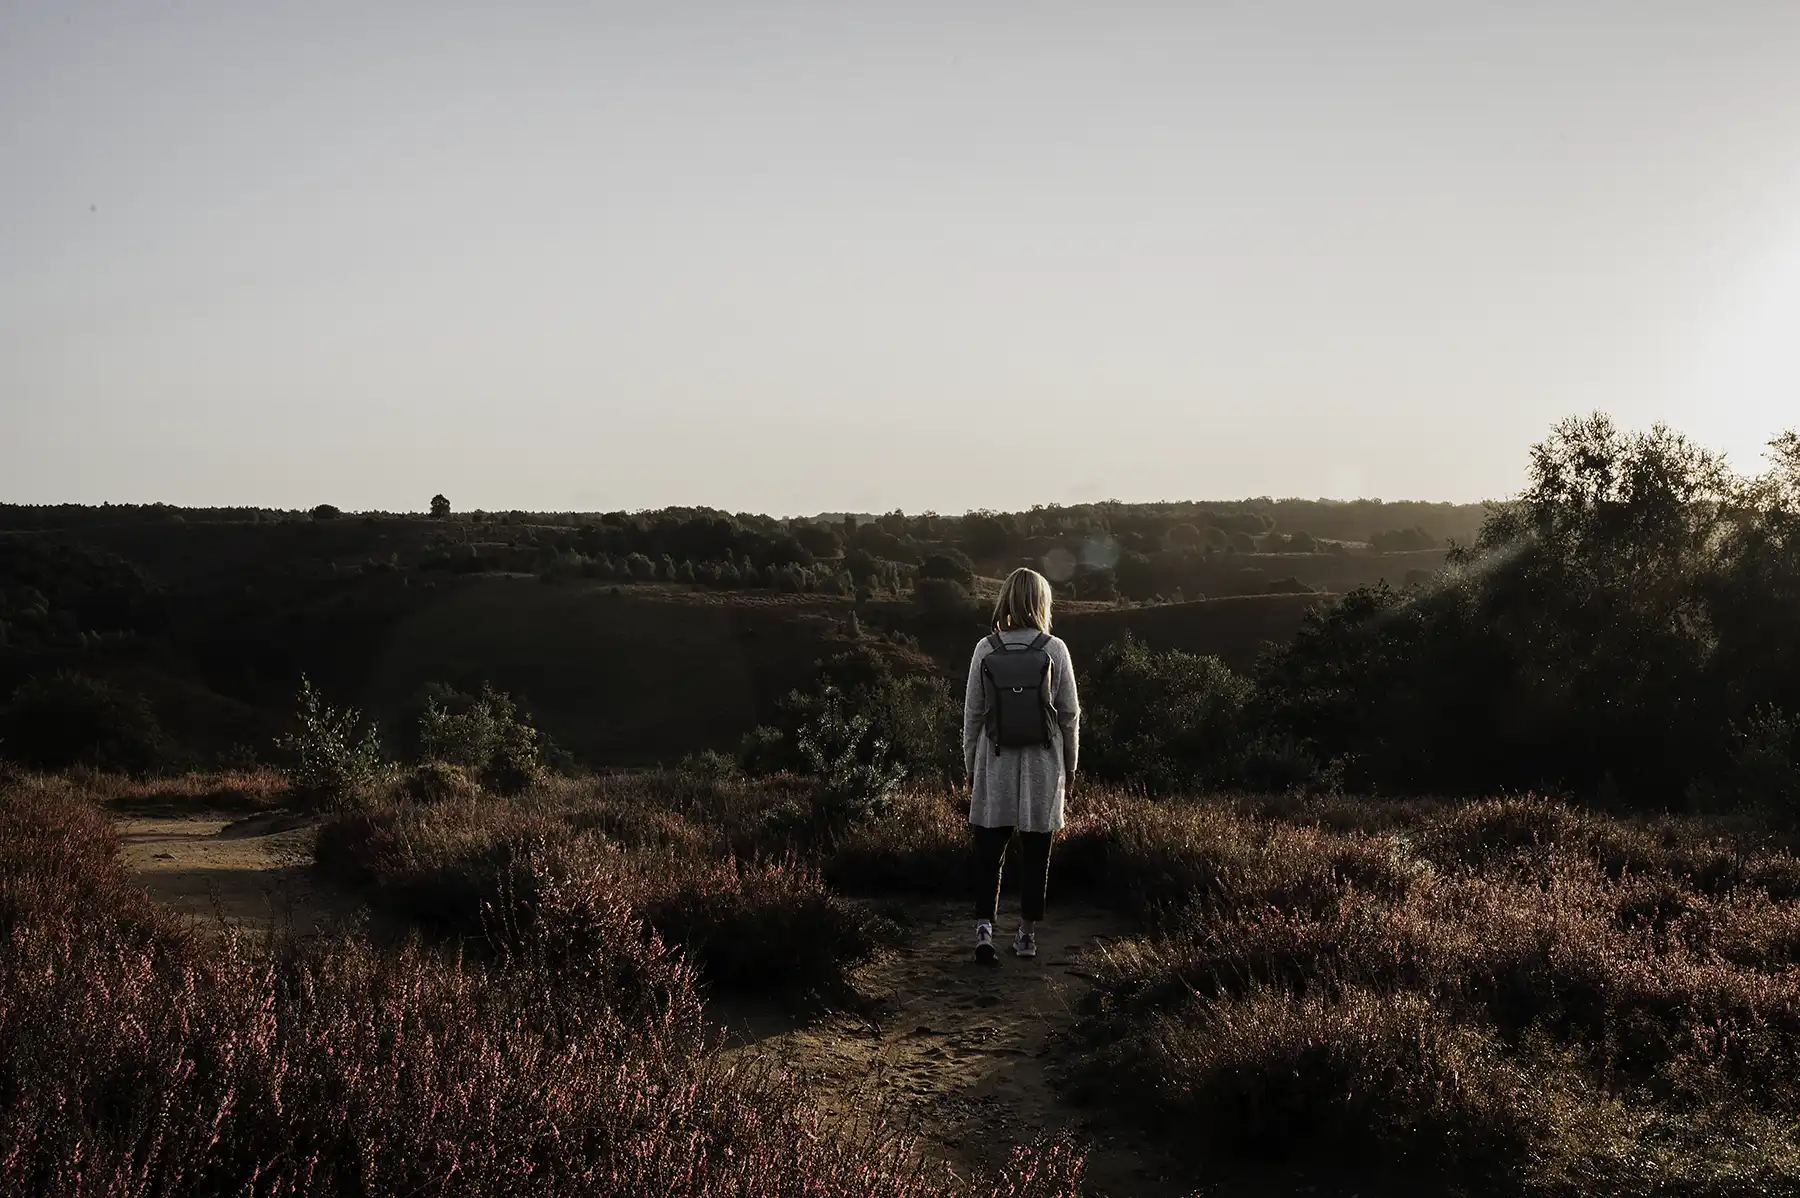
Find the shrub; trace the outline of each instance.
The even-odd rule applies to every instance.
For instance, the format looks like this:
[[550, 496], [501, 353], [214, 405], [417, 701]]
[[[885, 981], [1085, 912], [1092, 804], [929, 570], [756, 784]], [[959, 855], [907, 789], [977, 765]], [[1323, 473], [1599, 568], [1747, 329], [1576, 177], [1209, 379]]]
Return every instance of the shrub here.
[[760, 725], [745, 735], [738, 748], [737, 763], [742, 770], [753, 777], [761, 777], [789, 768], [793, 764], [791, 746], [782, 730], [768, 725]]
[[402, 781], [401, 792], [406, 798], [419, 803], [437, 803], [469, 800], [480, 796], [481, 790], [478, 780], [464, 767], [443, 761], [429, 760], [420, 763], [407, 773]]
[[816, 714], [797, 731], [794, 744], [809, 773], [819, 780], [811, 814], [814, 821], [825, 828], [837, 829], [884, 812], [894, 792], [906, 775], [905, 766], [893, 760], [890, 744], [875, 731], [873, 721], [863, 713], [846, 711], [842, 694], [828, 685], [822, 693]]
[[687, 777], [704, 781], [724, 781], [736, 776], [740, 769], [738, 761], [726, 754], [716, 750], [709, 749], [690, 754], [683, 758], [678, 767], [681, 774]]
[[0, 711], [0, 752], [27, 766], [42, 769], [61, 769], [80, 764], [102, 769], [136, 771], [152, 769], [167, 762], [171, 750], [147, 701], [142, 696], [78, 673], [60, 671], [48, 679], [32, 679], [18, 688]]
[[936, 622], [949, 622], [973, 618], [974, 605], [968, 590], [961, 584], [950, 579], [920, 577], [914, 585], [914, 600], [921, 613]]
[[8, 791], [0, 800], [0, 984], [0, 1056], [8, 1100], [0, 1106], [1, 1177], [8, 1192], [39, 1194], [433, 1194], [456, 1198], [519, 1193], [593, 1193], [708, 1198], [760, 1193], [782, 1198], [1074, 1198], [1082, 1162], [1065, 1148], [1022, 1152], [1004, 1175], [966, 1183], [913, 1165], [915, 1145], [877, 1127], [846, 1135], [781, 1071], [731, 1061], [712, 1051], [694, 972], [605, 891], [525, 876], [546, 915], [532, 927], [495, 928], [499, 959], [491, 965], [406, 942], [386, 953], [355, 937], [220, 948], [179, 928], [124, 879], [111, 831], [89, 805]]
[[1336, 997], [1316, 992], [1300, 998], [1275, 987], [1254, 987], [1245, 995], [1157, 1020], [1112, 1051], [1108, 1060], [1125, 1074], [1124, 1088], [1147, 1087], [1170, 1123], [1181, 1127], [1187, 1148], [1270, 1159], [1321, 1159], [1404, 1172], [1502, 1183], [1531, 1148], [1540, 1107], [1528, 1076], [1505, 1060], [1503, 1045], [1490, 1033], [1454, 1021], [1421, 996], [1391, 996], [1353, 988]]
[[451, 504], [443, 494], [437, 494], [431, 499], [429, 507], [431, 517], [435, 519], [447, 519], [451, 513]]
[[298, 731], [282, 737], [276, 744], [291, 758], [286, 773], [295, 796], [305, 803], [328, 810], [353, 806], [367, 799], [370, 793], [390, 772], [374, 724], [365, 724], [361, 713], [352, 707], [339, 711], [328, 706], [309, 679], [303, 675], [297, 701]]
[[420, 719], [420, 749], [424, 759], [466, 768], [497, 794], [515, 794], [531, 784], [542, 773], [542, 759], [538, 733], [510, 696], [485, 683], [479, 696], [468, 696], [452, 691], [432, 694]]
[[1438, 541], [1420, 527], [1395, 529], [1373, 534], [1370, 539], [1371, 551], [1380, 554], [1428, 550], [1438, 548]]
[[1164, 793], [1184, 787], [1216, 785], [1237, 777], [1247, 712], [1254, 691], [1253, 684], [1230, 670], [1214, 656], [1200, 657], [1177, 650], [1153, 650], [1129, 634], [1098, 653], [1084, 680], [1087, 757], [1096, 776]]
[[972, 562], [960, 551], [949, 549], [927, 555], [919, 566], [918, 576], [921, 580], [934, 579], [953, 581], [966, 591], [973, 586], [974, 571]]

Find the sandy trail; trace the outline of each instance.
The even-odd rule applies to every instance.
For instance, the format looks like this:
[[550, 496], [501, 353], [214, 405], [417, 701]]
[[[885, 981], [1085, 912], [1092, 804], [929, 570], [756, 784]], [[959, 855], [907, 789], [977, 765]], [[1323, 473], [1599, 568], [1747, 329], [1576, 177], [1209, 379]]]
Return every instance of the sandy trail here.
[[305, 935], [330, 922], [354, 915], [361, 906], [359, 900], [321, 882], [310, 868], [313, 830], [311, 821], [276, 811], [245, 816], [220, 813], [124, 814], [117, 819], [128, 871], [155, 898], [176, 912], [204, 922], [222, 921], [242, 931], [264, 931], [285, 926]]
[[1091, 1146], [1086, 1191], [1093, 1196], [1158, 1198], [1192, 1192], [1164, 1179], [1176, 1171], [1142, 1138], [1093, 1109], [1079, 1109], [1066, 1100], [1064, 1078], [1072, 1058], [1071, 1031], [1080, 1002], [1090, 985], [1084, 963], [1108, 942], [1131, 932], [1124, 919], [1094, 907], [1060, 909], [1041, 927], [1036, 960], [1017, 960], [1007, 950], [1013, 925], [1003, 915], [1000, 963], [984, 967], [973, 960], [973, 922], [964, 903], [925, 902], [885, 908], [911, 925], [909, 942], [859, 969], [854, 984], [865, 1002], [862, 1012], [832, 1014], [804, 1026], [785, 1025], [780, 1013], [720, 1003], [717, 1011], [733, 1035], [733, 1052], [767, 1054], [814, 1082], [835, 1114], [864, 1120], [883, 1110], [922, 1139], [926, 1153], [962, 1171], [1003, 1166], [1013, 1145], [1064, 1131]]
[[[1131, 933], [1128, 922], [1099, 908], [1075, 906], [1055, 911], [1041, 929], [1036, 960], [1015, 959], [1006, 949], [1014, 924], [1003, 916], [999, 964], [980, 966], [972, 957], [972, 921], [964, 903], [904, 901], [880, 905], [909, 930], [906, 942], [857, 970], [858, 1008], [805, 1019], [791, 1002], [751, 1003], [720, 995], [709, 1005], [731, 1035], [730, 1053], [758, 1053], [808, 1078], [830, 1111], [849, 1122], [868, 1121], [878, 1112], [917, 1135], [925, 1154], [962, 1172], [1003, 1167], [1013, 1145], [1064, 1132], [1090, 1149], [1085, 1192], [1095, 1198], [1175, 1198], [1195, 1192], [1166, 1179], [1180, 1174], [1147, 1139], [1101, 1110], [1077, 1107], [1065, 1098], [1075, 1014], [1090, 984], [1086, 963], [1109, 942]], [[137, 812], [118, 815], [128, 869], [155, 898], [182, 915], [255, 933], [285, 926], [305, 935], [359, 914], [361, 901], [319, 879], [310, 867], [314, 823], [281, 811], [256, 814]]]

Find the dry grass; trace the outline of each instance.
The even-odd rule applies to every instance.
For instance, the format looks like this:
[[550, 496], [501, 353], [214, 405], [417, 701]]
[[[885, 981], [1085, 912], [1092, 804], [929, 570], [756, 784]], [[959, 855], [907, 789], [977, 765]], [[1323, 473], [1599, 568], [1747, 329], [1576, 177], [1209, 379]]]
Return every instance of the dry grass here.
[[[1172, 805], [1115, 827], [1105, 848], [1110, 867], [1131, 880], [1123, 888], [1157, 915], [1158, 932], [1112, 950], [1089, 1016], [1091, 1085], [1176, 1126], [1198, 1152], [1376, 1161], [1386, 1170], [1429, 1172], [1495, 1191], [1718, 1194], [1800, 1192], [1800, 973], [1793, 970], [1800, 929], [1790, 854], [1710, 837], [1697, 823], [1625, 824], [1532, 798], [1414, 811], [1420, 818], [1382, 819], [1387, 831], [1335, 831], [1256, 818], [1231, 801]], [[1189, 902], [1165, 901], [1188, 886]], [[1711, 1142], [1726, 1127], [1736, 1140]]]
[[89, 798], [11, 778], [0, 790], [0, 1195], [139, 1195], [736, 1195], [1073, 1198], [1081, 1160], [1067, 1149], [1022, 1150], [1006, 1176], [966, 1184], [910, 1167], [911, 1147], [886, 1130], [840, 1135], [784, 1076], [768, 1067], [736, 1067], [711, 1051], [693, 970], [634, 918], [628, 900], [601, 884], [571, 884], [529, 864], [518, 876], [537, 893], [532, 923], [500, 928], [498, 961], [483, 965], [409, 943], [385, 953], [356, 938], [251, 950], [187, 934], [124, 880], [112, 831]]
[[709, 981], [739, 989], [846, 990], [848, 971], [894, 937], [896, 929], [864, 907], [833, 892], [779, 815], [797, 794], [792, 780], [720, 784], [664, 774], [550, 782], [513, 802], [488, 796], [433, 804], [397, 804], [337, 818], [322, 830], [315, 852], [321, 867], [365, 889], [377, 903], [446, 933], [489, 936], [496, 921], [527, 926], [536, 918], [547, 887], [606, 888], [666, 941], [691, 953]]

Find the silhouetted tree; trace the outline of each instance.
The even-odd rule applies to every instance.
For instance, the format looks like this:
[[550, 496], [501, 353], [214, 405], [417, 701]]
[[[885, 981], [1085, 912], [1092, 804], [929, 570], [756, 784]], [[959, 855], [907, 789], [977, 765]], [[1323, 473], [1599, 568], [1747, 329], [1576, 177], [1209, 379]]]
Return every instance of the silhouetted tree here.
[[449, 500], [440, 493], [432, 498], [430, 502], [430, 516], [435, 519], [447, 519], [451, 513], [451, 506]]

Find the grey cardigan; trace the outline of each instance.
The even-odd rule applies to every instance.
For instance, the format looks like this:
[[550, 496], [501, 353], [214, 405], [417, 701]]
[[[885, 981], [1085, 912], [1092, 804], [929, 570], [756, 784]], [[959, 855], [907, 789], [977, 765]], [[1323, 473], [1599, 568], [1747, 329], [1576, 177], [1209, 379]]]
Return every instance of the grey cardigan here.
[[[1079, 699], [1069, 652], [1063, 640], [1053, 636], [1045, 647], [1051, 662], [1052, 696], [1055, 713], [1049, 745], [1010, 749], [995, 755], [985, 729], [986, 701], [981, 662], [994, 649], [986, 638], [976, 645], [966, 685], [963, 748], [966, 769], [973, 783], [969, 822], [979, 827], [1015, 827], [1028, 832], [1052, 832], [1063, 828], [1066, 790], [1077, 769], [1079, 749]], [[1040, 634], [1034, 629], [1009, 630], [1000, 635], [1008, 643], [1027, 643]]]

